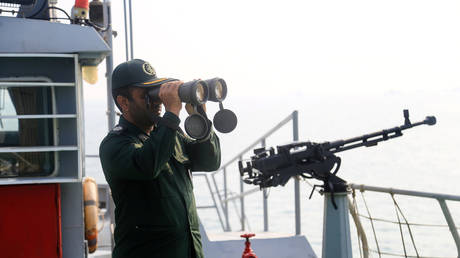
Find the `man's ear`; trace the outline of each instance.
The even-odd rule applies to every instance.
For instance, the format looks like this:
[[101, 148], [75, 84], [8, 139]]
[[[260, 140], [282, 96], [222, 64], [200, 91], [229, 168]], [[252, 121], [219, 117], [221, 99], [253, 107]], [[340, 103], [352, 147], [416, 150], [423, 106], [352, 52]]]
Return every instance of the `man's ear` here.
[[119, 110], [123, 113], [127, 112], [129, 109], [129, 104], [128, 106], [129, 100], [125, 96], [119, 95], [118, 95], [116, 99], [116, 100], [118, 104], [121, 108], [123, 110]]

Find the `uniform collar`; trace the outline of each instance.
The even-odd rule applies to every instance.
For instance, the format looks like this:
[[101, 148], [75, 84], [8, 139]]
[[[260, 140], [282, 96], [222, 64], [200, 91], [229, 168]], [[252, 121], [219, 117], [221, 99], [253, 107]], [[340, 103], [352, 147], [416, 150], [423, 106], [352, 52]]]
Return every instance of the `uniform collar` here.
[[138, 138], [139, 138], [144, 141], [150, 136], [147, 134], [142, 130], [127, 120], [122, 116], [120, 116], [119, 123], [119, 125], [125, 128], [131, 134], [138, 136]]

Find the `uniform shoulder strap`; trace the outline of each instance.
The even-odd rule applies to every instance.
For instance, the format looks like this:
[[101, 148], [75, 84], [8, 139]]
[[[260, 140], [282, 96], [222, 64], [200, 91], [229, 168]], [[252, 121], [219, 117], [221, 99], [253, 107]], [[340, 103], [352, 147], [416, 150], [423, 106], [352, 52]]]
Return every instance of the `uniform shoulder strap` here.
[[126, 129], [126, 127], [121, 125], [118, 125], [114, 127], [109, 133], [110, 134], [121, 135]]

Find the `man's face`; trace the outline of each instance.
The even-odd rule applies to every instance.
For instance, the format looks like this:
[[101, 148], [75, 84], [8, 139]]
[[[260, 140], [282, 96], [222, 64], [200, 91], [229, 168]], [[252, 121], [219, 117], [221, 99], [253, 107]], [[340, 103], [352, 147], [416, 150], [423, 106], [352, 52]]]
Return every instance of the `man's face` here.
[[153, 103], [155, 102], [150, 102], [148, 106], [147, 105], [146, 98], [148, 89], [144, 88], [137, 87], [133, 87], [131, 91], [132, 101], [129, 101], [129, 107], [128, 111], [130, 115], [136, 124], [142, 126], [148, 127], [154, 125], [154, 118], [160, 115], [162, 110], [161, 106], [161, 102]]

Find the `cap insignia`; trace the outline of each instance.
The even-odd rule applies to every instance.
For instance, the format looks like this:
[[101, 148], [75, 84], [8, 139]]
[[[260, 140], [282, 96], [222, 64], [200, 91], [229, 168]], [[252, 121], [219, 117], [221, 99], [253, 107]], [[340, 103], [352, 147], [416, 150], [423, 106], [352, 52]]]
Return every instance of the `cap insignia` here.
[[154, 69], [150, 64], [146, 62], [147, 63], [144, 63], [142, 67], [144, 72], [147, 74], [151, 75], [155, 75], [156, 73]]

